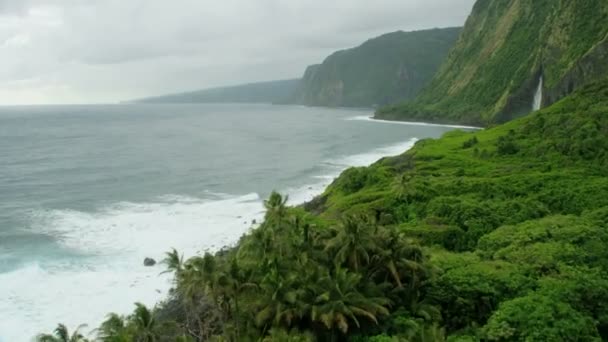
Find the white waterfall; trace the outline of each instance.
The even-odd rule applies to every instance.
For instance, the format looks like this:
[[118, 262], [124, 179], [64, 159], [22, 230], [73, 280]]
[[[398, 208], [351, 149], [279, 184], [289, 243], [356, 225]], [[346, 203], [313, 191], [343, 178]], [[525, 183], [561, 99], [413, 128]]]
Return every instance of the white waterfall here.
[[542, 106], [543, 86], [543, 79], [542, 74], [539, 79], [539, 83], [536, 91], [534, 96], [533, 105], [533, 111], [535, 111], [540, 110]]

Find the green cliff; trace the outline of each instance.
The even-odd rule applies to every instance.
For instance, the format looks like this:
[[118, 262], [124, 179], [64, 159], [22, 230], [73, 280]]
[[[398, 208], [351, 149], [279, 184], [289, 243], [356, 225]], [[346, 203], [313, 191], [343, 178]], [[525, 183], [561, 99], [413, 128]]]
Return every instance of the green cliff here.
[[[454, 131], [437, 140], [422, 140], [403, 155], [383, 159], [369, 167], [347, 169], [320, 197], [301, 208], [286, 207], [286, 200], [274, 192], [264, 204], [267, 210], [264, 223], [246, 235], [234, 247], [186, 260], [176, 251], [169, 252], [163, 263], [174, 275], [174, 289], [167, 299], [151, 310], [138, 303], [130, 316], [110, 315], [97, 331], [99, 341], [316, 341], [600, 341], [608, 339], [608, 199], [608, 80], [583, 88], [555, 104], [533, 114], [490, 129], [471, 132]], [[58, 337], [67, 335], [64, 325], [55, 330]], [[55, 341], [53, 336], [43, 335], [39, 341]]]
[[[274, 192], [266, 202], [265, 221], [240, 239], [235, 246], [186, 260], [173, 250], [162, 263], [174, 274], [174, 289], [166, 300], [151, 310], [137, 303], [132, 315], [110, 315], [97, 331], [99, 341], [368, 341], [608, 341], [608, 130], [607, 1], [577, 0], [478, 0], [455, 49], [425, 91], [413, 103], [381, 110], [377, 115], [384, 118], [455, 121], [482, 124], [508, 122], [474, 132], [452, 131], [440, 138], [423, 140], [401, 155], [382, 159], [370, 166], [345, 170], [319, 197], [297, 209], [286, 206], [286, 199]], [[524, 117], [531, 107], [542, 74], [542, 109]], [[309, 67], [306, 77], [313, 79], [323, 66]], [[55, 335], [68, 335], [60, 325]]]
[[359, 46], [351, 49], [336, 52], [330, 56], [321, 64], [311, 66], [306, 70], [299, 88], [292, 101], [297, 104], [320, 106], [368, 107], [376, 105], [384, 105], [413, 98], [435, 73], [459, 35], [460, 28], [447, 28], [408, 32], [394, 32], [371, 39]]
[[431, 82], [417, 98], [408, 103], [386, 107], [378, 111], [377, 117], [398, 120], [423, 120], [477, 124], [483, 125], [502, 122], [527, 114], [532, 110], [534, 97], [542, 75], [542, 106], [550, 105], [581, 86], [608, 75], [608, 7], [608, 0], [478, 0], [457, 43]]

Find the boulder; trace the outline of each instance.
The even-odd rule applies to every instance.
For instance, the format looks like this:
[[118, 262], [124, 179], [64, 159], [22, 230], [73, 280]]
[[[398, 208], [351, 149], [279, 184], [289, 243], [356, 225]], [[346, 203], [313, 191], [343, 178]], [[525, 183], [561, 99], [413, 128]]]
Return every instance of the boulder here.
[[150, 258], [145, 258], [143, 264], [144, 262], [144, 266], [149, 267], [153, 266], [157, 263], [156, 262], [154, 259]]

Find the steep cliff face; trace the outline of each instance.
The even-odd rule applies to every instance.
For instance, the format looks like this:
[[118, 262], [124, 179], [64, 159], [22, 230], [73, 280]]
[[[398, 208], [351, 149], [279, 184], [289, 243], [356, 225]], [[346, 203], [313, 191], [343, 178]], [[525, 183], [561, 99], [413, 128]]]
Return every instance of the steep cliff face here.
[[481, 124], [488, 124], [507, 121], [531, 112], [535, 93], [541, 76], [543, 80], [543, 106], [553, 103], [583, 85], [608, 75], [605, 61], [608, 35], [608, 0], [478, 0], [457, 43], [429, 85], [417, 98], [406, 104], [387, 107], [378, 111], [377, 117], [401, 120], [427, 120]]
[[336, 52], [330, 56], [321, 64], [308, 67], [304, 74], [301, 85], [291, 101], [298, 104], [318, 106], [365, 106], [384, 105], [413, 98], [430, 79], [446, 56], [449, 50], [456, 40], [460, 31], [459, 27], [411, 32], [394, 32], [370, 40], [355, 48]]

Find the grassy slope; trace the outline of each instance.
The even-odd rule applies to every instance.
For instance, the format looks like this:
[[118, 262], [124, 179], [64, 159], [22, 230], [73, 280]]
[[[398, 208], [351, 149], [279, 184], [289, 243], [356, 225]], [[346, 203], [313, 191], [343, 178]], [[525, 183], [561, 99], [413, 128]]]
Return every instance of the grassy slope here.
[[394, 119], [432, 120], [481, 124], [505, 121], [527, 113], [531, 107], [534, 91], [541, 73], [545, 81], [545, 91], [558, 87], [563, 78], [585, 54], [606, 38], [608, 31], [608, 2], [601, 0], [516, 0], [500, 1], [478, 0], [458, 42], [428, 87], [411, 103], [383, 108], [376, 114], [380, 117]]
[[[419, 141], [413, 149], [398, 157], [386, 158], [367, 168], [356, 168], [348, 170], [331, 185], [316, 205], [323, 210], [323, 215], [330, 217], [344, 212], [375, 209], [387, 214], [392, 221], [420, 224], [427, 222], [442, 226], [447, 225], [457, 227], [466, 235], [478, 235], [505, 223], [510, 224], [555, 213], [580, 214], [583, 210], [607, 204], [608, 199], [603, 196], [608, 189], [608, 143], [605, 137], [608, 131], [608, 89], [604, 81], [531, 116], [519, 119], [497, 127], [472, 133], [458, 131], [450, 132], [440, 139]], [[471, 236], [471, 240], [466, 246], [477, 241]], [[458, 210], [460, 216], [454, 216]]]
[[330, 56], [321, 64], [315, 67], [314, 71], [305, 75], [302, 85], [295, 97], [295, 102], [300, 104], [330, 106], [362, 106], [383, 105], [413, 98], [436, 71], [459, 35], [460, 28], [447, 28], [408, 32], [393, 32], [370, 40], [355, 48], [336, 52]]
[[370, 167], [348, 169], [308, 208], [331, 220], [344, 214], [366, 212], [376, 216], [384, 224], [395, 227], [406, 236], [427, 246], [430, 260], [441, 271], [429, 290], [428, 301], [441, 307], [444, 326], [449, 334], [478, 336], [468, 340], [483, 336], [492, 340], [513, 340], [529, 338], [533, 340], [562, 339], [568, 336], [585, 336], [584, 340], [607, 336], [608, 312], [608, 296], [605, 279], [608, 268], [608, 254], [604, 247], [608, 241], [608, 90], [608, 80], [586, 88], [547, 109], [497, 127], [472, 133], [452, 132], [437, 140], [424, 140], [401, 156], [383, 159]]
[[437, 140], [423, 140], [404, 155], [384, 159], [367, 168], [355, 168], [345, 171], [327, 190], [325, 194], [303, 208], [286, 208], [282, 197], [274, 193], [266, 203], [266, 221], [241, 239], [237, 245], [213, 255], [192, 258], [184, 263], [177, 251], [169, 254], [166, 265], [175, 272], [175, 290], [168, 300], [150, 313], [140, 306], [128, 317], [110, 316], [100, 329], [105, 341], [163, 340], [193, 341], [193, 336], [215, 336], [214, 340], [261, 341], [325, 341], [334, 340], [365, 341], [492, 341], [599, 341], [608, 337], [608, 192], [608, 80], [585, 88], [549, 108], [504, 125], [471, 133], [454, 131]]

